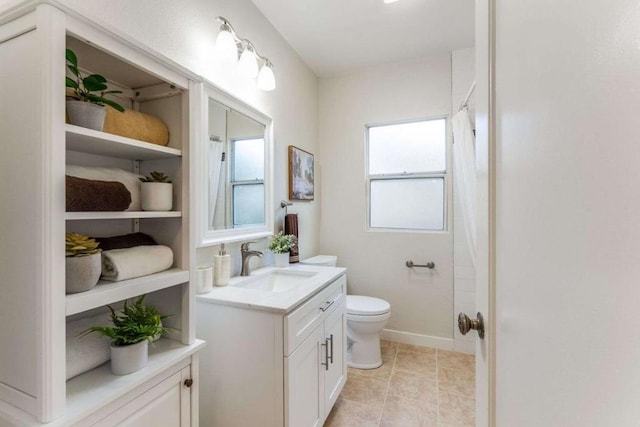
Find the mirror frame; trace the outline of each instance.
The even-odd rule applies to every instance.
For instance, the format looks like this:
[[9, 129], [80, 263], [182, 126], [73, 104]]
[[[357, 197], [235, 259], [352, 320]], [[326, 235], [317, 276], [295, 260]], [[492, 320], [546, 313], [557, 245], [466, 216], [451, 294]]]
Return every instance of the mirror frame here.
[[[195, 194], [195, 214], [197, 218], [196, 237], [197, 247], [205, 247], [230, 242], [261, 238], [273, 235], [274, 229], [273, 215], [274, 210], [273, 191], [273, 159], [274, 155], [273, 136], [273, 121], [271, 117], [248, 104], [238, 99], [211, 83], [206, 82], [195, 84], [201, 87], [192, 91], [195, 116], [193, 122], [193, 148], [192, 152], [195, 168], [195, 176], [193, 175]], [[207, 223], [209, 200], [208, 188], [206, 184], [209, 180], [208, 173], [208, 165], [205, 145], [202, 141], [207, 141], [209, 136], [208, 122], [209, 98], [214, 100], [248, 117], [265, 126], [264, 140], [265, 144], [265, 175], [264, 179], [265, 191], [265, 224], [260, 226], [247, 228], [232, 229], [210, 230]]]

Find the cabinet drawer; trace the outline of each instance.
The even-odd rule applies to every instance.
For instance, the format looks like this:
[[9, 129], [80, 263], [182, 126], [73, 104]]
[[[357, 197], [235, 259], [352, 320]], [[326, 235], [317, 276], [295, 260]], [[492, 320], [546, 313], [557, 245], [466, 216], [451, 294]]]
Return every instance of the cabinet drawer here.
[[319, 293], [290, 314], [284, 317], [284, 355], [287, 356], [293, 352], [325, 317], [346, 298], [346, 275], [342, 275]]

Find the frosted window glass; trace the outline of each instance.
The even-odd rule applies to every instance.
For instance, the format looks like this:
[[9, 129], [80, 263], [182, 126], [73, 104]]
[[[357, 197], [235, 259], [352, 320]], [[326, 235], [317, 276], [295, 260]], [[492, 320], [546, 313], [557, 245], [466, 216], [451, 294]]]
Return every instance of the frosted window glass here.
[[234, 141], [234, 162], [233, 166], [234, 176], [234, 181], [264, 180], [264, 140], [261, 138], [255, 139], [238, 140]]
[[371, 203], [370, 208], [370, 227], [375, 228], [394, 228], [432, 230], [444, 230], [444, 178], [421, 178], [419, 179], [402, 179], [372, 180], [370, 192]]
[[446, 122], [444, 118], [435, 120], [369, 127], [369, 174], [373, 175], [380, 174], [391, 174], [425, 172], [440, 172], [445, 170], [446, 148]]
[[233, 190], [234, 209], [233, 213], [234, 227], [240, 227], [265, 223], [264, 214], [264, 184], [248, 184], [246, 185], [234, 185]]

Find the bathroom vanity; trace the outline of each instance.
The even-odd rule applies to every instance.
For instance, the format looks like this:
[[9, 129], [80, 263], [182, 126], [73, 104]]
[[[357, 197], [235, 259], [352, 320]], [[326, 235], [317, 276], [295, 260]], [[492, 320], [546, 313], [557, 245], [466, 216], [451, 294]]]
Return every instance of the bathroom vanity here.
[[322, 425], [341, 391], [346, 379], [346, 270], [342, 268], [297, 265], [286, 268], [266, 267], [255, 271], [248, 277], [233, 277], [229, 286], [214, 289], [209, 293], [197, 296], [197, 336], [209, 343], [200, 356], [200, 425], [269, 426], [309, 427]]

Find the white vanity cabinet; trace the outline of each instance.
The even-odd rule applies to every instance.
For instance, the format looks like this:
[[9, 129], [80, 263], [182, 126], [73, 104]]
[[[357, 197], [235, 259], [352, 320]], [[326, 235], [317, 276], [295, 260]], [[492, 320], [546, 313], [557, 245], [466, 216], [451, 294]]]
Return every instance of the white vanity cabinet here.
[[[117, 424], [179, 426], [197, 424], [198, 352], [204, 343], [195, 339], [194, 314], [195, 298], [189, 275], [195, 270], [190, 233], [190, 123], [189, 110], [197, 77], [133, 41], [101, 27], [57, 3], [43, 0], [20, 3], [0, 12], [0, 57], [12, 59], [0, 61], [0, 140], [0, 170], [2, 209], [0, 216], [0, 287], [3, 293], [0, 308], [0, 426], [24, 426], [113, 425]], [[165, 322], [173, 331], [150, 347], [148, 366], [124, 377], [112, 375], [108, 363], [66, 380], [66, 321], [91, 316], [108, 305], [114, 305], [146, 293], [146, 303], [157, 307], [162, 314], [171, 315]], [[157, 242], [173, 249], [173, 267], [162, 272], [119, 282], [101, 282], [90, 291], [65, 295], [65, 230], [104, 237], [140, 231], [151, 235]], [[76, 51], [82, 71], [106, 76], [110, 88], [124, 91], [116, 100], [127, 108], [160, 117], [171, 131], [168, 147], [65, 124], [65, 47]], [[65, 167], [71, 165], [117, 168], [143, 174], [159, 169], [174, 179], [174, 210], [167, 212], [65, 212]], [[146, 422], [162, 417], [163, 423]]]
[[[308, 427], [322, 425], [346, 382], [346, 277], [345, 270], [336, 268], [331, 279], [287, 308], [277, 304], [278, 295], [267, 296], [262, 300], [251, 297], [251, 291], [240, 289], [214, 289], [211, 293], [197, 296], [197, 337], [208, 342], [200, 357], [201, 377], [200, 386], [201, 400], [200, 421], [202, 426], [231, 425], [235, 426]], [[269, 308], [269, 302], [274, 302], [273, 307]], [[329, 267], [315, 267], [321, 270]]]

